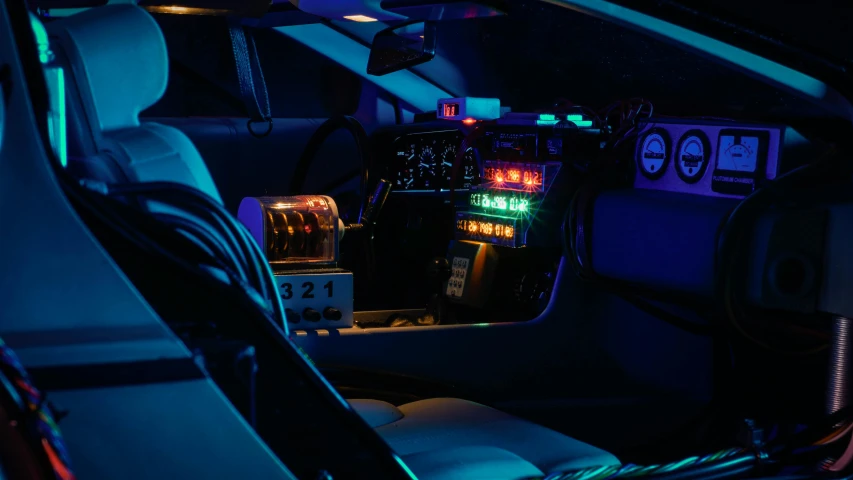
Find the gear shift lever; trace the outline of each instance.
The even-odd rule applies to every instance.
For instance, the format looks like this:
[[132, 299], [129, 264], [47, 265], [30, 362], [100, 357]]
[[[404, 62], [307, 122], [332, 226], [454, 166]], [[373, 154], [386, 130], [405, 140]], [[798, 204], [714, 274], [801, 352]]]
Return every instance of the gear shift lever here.
[[431, 324], [440, 324], [446, 321], [446, 301], [443, 289], [444, 283], [451, 277], [451, 270], [449, 261], [443, 257], [435, 257], [429, 264], [427, 268], [427, 273], [429, 280], [429, 287], [430, 294], [425, 313], [425, 319], [428, 323], [430, 318], [432, 320]]

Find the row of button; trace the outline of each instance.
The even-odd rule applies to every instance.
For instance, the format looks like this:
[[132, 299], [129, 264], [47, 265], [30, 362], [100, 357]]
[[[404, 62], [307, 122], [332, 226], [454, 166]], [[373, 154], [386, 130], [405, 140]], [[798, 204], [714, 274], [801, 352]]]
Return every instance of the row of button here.
[[289, 308], [285, 308], [285, 313], [288, 323], [299, 323], [302, 318], [311, 322], [317, 322], [324, 318], [327, 320], [337, 321], [342, 319], [342, 312], [338, 309], [332, 307], [328, 307], [323, 310], [322, 314], [317, 310], [310, 308], [306, 308], [303, 310], [301, 315], [295, 311]]

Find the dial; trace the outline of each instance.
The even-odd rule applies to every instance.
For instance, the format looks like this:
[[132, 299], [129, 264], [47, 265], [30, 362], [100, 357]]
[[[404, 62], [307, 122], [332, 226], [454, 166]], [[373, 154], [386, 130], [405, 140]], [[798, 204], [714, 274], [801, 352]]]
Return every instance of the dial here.
[[665, 171], [668, 159], [669, 151], [669, 142], [667, 134], [662, 130], [658, 129], [654, 129], [643, 138], [639, 152], [637, 162], [640, 172], [645, 176], [652, 179], [660, 178]]
[[750, 173], [755, 173], [757, 166], [758, 153], [760, 140], [757, 136], [735, 135], [721, 135], [720, 140], [719, 153], [717, 163], [717, 168], [721, 170]]
[[[418, 172], [419, 181], [417, 188], [430, 189], [435, 188], [434, 181], [435, 156], [434, 145], [424, 145], [421, 150], [416, 167]], [[435, 140], [431, 143], [435, 144]]]
[[675, 164], [678, 175], [686, 182], [693, 183], [701, 179], [706, 169], [710, 155], [710, 145], [706, 135], [702, 132], [698, 130], [693, 130], [686, 133], [682, 138], [679, 144]]
[[461, 182], [457, 181], [457, 188], [466, 189], [470, 189], [473, 185], [478, 185], [480, 176], [474, 149], [469, 147], [465, 152], [460, 170], [461, 170], [457, 175], [461, 176]]
[[439, 164], [440, 177], [446, 179], [449, 183], [452, 173], [452, 168], [456, 157], [457, 147], [455, 143], [445, 142], [443, 146], [441, 154], [439, 158], [440, 166]]

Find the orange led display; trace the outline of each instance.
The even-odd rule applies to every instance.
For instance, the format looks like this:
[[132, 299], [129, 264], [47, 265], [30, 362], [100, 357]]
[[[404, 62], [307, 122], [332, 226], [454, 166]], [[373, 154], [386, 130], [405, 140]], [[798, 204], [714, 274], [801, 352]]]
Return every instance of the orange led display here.
[[507, 176], [506, 174], [507, 181], [515, 183], [517, 183], [521, 181], [521, 171], [516, 169], [509, 169], [511, 170], [507, 170]]

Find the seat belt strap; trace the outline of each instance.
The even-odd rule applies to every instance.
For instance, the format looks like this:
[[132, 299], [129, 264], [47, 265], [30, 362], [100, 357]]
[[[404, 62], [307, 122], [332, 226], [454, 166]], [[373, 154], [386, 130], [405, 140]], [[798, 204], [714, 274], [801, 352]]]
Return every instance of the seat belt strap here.
[[[258, 55], [255, 41], [251, 33], [247, 31], [238, 18], [230, 18], [229, 23], [229, 30], [237, 72], [241, 95], [249, 117], [248, 127], [253, 136], [260, 137], [268, 135], [272, 129], [272, 122], [271, 111], [268, 93]], [[267, 131], [258, 133], [253, 128], [253, 123], [267, 123]]]

